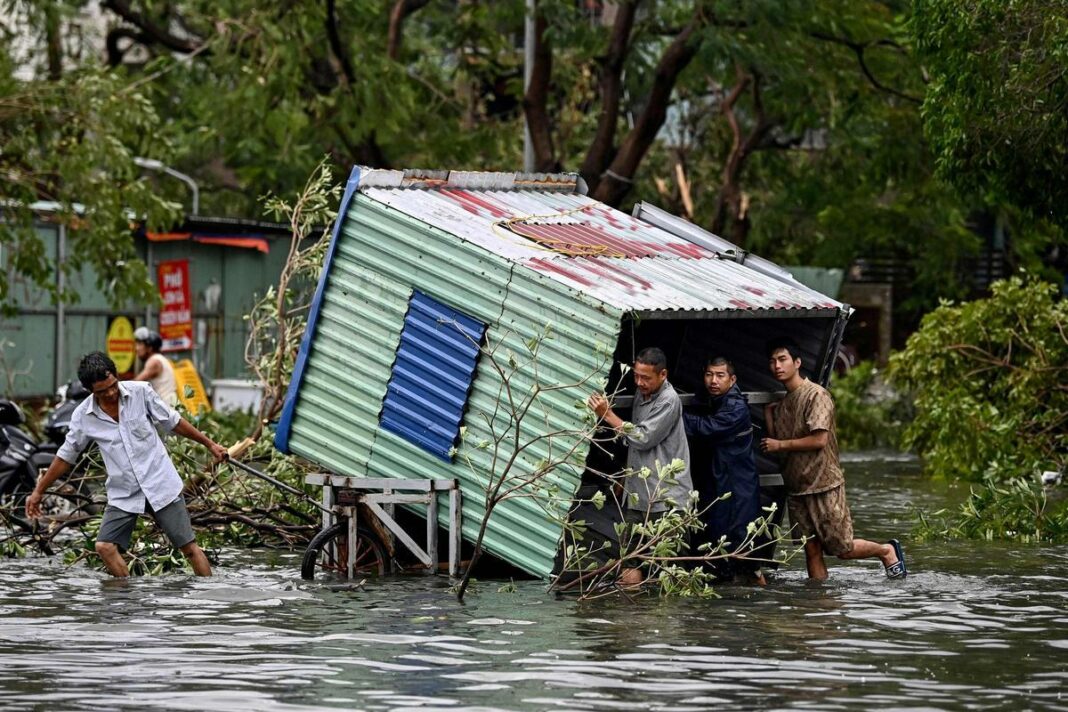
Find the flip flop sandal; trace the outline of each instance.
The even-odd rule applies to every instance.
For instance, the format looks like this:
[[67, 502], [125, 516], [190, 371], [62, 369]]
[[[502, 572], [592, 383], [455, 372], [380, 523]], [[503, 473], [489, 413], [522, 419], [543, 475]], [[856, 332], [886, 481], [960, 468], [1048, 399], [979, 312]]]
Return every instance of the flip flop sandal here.
[[904, 551], [899, 541], [895, 539], [891, 539], [888, 543], [894, 548], [898, 561], [891, 565], [885, 567], [886, 576], [891, 579], [902, 579], [906, 578], [908, 571], [907, 572], [906, 561]]

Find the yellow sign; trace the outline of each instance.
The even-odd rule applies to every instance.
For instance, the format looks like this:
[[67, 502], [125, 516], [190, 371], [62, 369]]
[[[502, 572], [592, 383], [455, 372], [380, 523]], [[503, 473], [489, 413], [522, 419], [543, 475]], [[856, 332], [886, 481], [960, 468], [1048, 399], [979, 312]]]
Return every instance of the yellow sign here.
[[191, 413], [195, 415], [212, 410], [204, 388], [204, 386], [194, 365], [190, 359], [182, 359], [173, 365], [177, 386], [178, 397], [183, 406]]
[[106, 347], [107, 355], [115, 362], [117, 373], [122, 374], [127, 373], [133, 368], [135, 356], [135, 347], [133, 335], [133, 325], [126, 316], [117, 316], [110, 322], [106, 336]]

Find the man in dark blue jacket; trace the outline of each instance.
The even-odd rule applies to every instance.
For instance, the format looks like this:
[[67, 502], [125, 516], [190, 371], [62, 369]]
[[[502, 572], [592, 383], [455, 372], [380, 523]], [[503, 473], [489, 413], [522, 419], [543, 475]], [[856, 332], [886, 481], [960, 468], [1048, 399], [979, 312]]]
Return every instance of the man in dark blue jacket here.
[[[753, 448], [753, 428], [747, 400], [738, 387], [733, 365], [721, 356], [709, 360], [703, 373], [707, 396], [698, 393], [695, 407], [684, 414], [685, 430], [690, 439], [693, 481], [701, 497], [701, 507], [706, 508], [718, 498], [729, 492], [732, 496], [711, 505], [702, 516], [707, 527], [694, 546], [710, 541], [715, 547], [722, 536], [726, 536], [726, 551], [735, 552], [746, 539], [748, 524], [761, 516], [759, 485]], [[758, 562], [733, 557], [714, 566], [717, 575], [728, 578], [740, 574], [764, 584]]]

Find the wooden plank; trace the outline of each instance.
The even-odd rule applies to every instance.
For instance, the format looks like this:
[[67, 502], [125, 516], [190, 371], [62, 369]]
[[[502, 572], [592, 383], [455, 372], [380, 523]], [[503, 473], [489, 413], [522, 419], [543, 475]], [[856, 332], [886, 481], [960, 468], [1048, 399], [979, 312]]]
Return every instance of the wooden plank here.
[[373, 502], [379, 504], [426, 504], [431, 501], [433, 496], [429, 493], [425, 494], [369, 493], [365, 493], [357, 495], [357, 500], [362, 502], [369, 503]]
[[304, 480], [308, 484], [322, 486], [327, 485], [338, 487], [379, 490], [386, 488], [397, 490], [407, 490], [428, 492], [434, 489], [433, 484], [434, 480], [420, 479], [368, 478], [352, 477], [322, 473], [308, 474]]
[[355, 575], [355, 566], [358, 535], [357, 507], [345, 507], [345, 511], [348, 519], [348, 541], [346, 566], [347, 578], [353, 579]]
[[[392, 533], [387, 528], [386, 533], [389, 540], [387, 543], [391, 552], [395, 552], [395, 539]], [[395, 505], [388, 503], [384, 505], [383, 509], [391, 519], [395, 517]], [[397, 564], [395, 556], [389, 556], [389, 573], [396, 573]], [[383, 490], [383, 494], [388, 495], [394, 494], [391, 489], [387, 488]]]
[[[325, 509], [332, 510], [335, 504], [334, 491], [332, 487], [324, 487], [322, 493], [322, 504]], [[325, 531], [335, 523], [336, 519], [333, 514], [329, 514], [323, 511], [323, 521], [321, 529]]]
[[458, 481], [454, 479], [436, 479], [432, 481], [434, 490], [439, 491], [449, 491], [457, 489], [459, 486]]
[[432, 566], [429, 555], [410, 537], [396, 521], [387, 516], [385, 512], [379, 504], [372, 502], [368, 502], [367, 506], [379, 519], [386, 527], [392, 531], [399, 541], [407, 547], [425, 566]]
[[431, 494], [427, 507], [426, 528], [427, 553], [432, 563], [432, 568], [428, 568], [427, 573], [433, 573], [436, 569], [438, 561], [438, 498], [436, 494]]
[[352, 477], [327, 473], [314, 473], [306, 476], [305, 482], [312, 485], [321, 486], [329, 484], [336, 487], [347, 487], [360, 489], [383, 490], [446, 491], [453, 489], [458, 486], [455, 480], [449, 479], [378, 478], [368, 478]]
[[770, 392], [763, 391], [759, 392], [743, 392], [747, 398], [750, 405], [761, 405], [769, 403], [781, 401], [786, 395], [786, 391], [778, 391]]
[[449, 549], [449, 577], [457, 577], [459, 573], [460, 550], [461, 540], [461, 491], [458, 486], [449, 491], [449, 539], [448, 543]]

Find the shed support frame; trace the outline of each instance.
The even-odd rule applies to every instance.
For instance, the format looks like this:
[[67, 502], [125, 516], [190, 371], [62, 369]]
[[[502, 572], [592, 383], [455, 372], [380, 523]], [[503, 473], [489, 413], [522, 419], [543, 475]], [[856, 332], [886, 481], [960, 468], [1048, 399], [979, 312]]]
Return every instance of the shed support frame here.
[[[436, 572], [438, 561], [438, 498], [444, 495], [448, 496], [449, 523], [448, 530], [448, 572], [453, 577], [459, 574], [462, 513], [462, 494], [457, 480], [436, 479], [366, 478], [321, 473], [306, 475], [305, 483], [323, 487], [322, 504], [333, 513], [323, 513], [323, 530], [332, 525], [340, 514], [348, 520], [348, 560], [346, 564], [346, 574], [351, 580], [354, 576], [357, 530], [358, 504], [363, 503], [393, 537], [407, 548], [425, 568], [428, 574]], [[424, 504], [427, 508], [425, 547], [416, 542], [394, 518], [396, 504]], [[339, 507], [337, 489], [364, 490], [356, 494], [356, 503]], [[393, 572], [393, 560], [391, 556], [389, 569]]]

